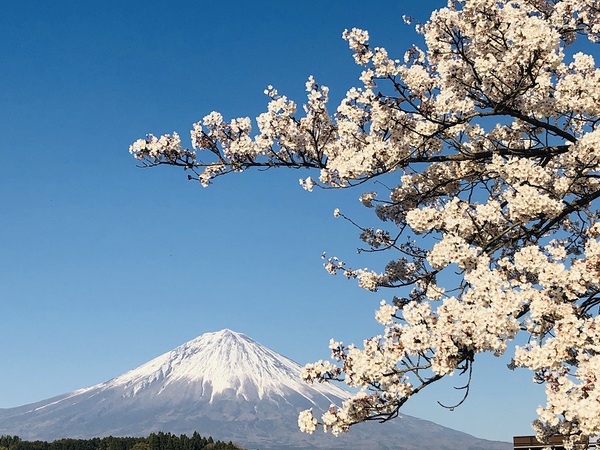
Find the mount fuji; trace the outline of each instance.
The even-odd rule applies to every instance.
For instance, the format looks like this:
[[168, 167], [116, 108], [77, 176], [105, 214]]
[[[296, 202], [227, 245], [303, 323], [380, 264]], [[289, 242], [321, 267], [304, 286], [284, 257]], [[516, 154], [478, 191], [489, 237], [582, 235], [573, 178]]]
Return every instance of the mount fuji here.
[[297, 429], [297, 415], [302, 410], [312, 407], [315, 412], [327, 410], [331, 403], [339, 404], [350, 395], [335, 385], [327, 384], [308, 385], [300, 380], [301, 366], [244, 335], [227, 329], [204, 334], [118, 377], [97, 385], [24, 406], [0, 410], [0, 434], [16, 435], [29, 440], [51, 440], [65, 437], [84, 438], [99, 436], [143, 436], [160, 431], [191, 435], [194, 431], [250, 448], [271, 449], [383, 449], [509, 450], [509, 443], [487, 441], [416, 418], [404, 416], [384, 425], [370, 423], [357, 425], [347, 434], [337, 437], [322, 433], [307, 435]]

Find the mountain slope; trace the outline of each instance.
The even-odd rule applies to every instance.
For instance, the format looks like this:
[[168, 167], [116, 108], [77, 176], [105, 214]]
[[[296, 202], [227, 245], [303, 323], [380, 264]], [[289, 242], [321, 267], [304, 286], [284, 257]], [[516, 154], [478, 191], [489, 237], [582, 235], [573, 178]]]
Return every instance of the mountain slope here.
[[307, 408], [322, 412], [332, 403], [340, 404], [348, 396], [347, 392], [332, 384], [307, 385], [300, 380], [301, 365], [261, 345], [244, 335], [230, 330], [223, 330], [215, 333], [207, 333], [116, 378], [97, 385], [33, 404], [20, 407], [0, 410], [0, 434], [18, 435], [25, 439], [50, 440], [63, 437], [124, 436], [138, 436], [157, 431], [191, 434], [195, 431], [222, 440], [231, 440], [249, 448], [296, 449], [306, 448], [383, 449], [389, 448], [422, 449], [510, 449], [509, 444], [486, 441], [425, 421], [406, 416], [384, 425], [371, 423], [358, 425], [348, 434], [337, 438], [319, 433], [308, 435], [297, 431], [297, 413]]

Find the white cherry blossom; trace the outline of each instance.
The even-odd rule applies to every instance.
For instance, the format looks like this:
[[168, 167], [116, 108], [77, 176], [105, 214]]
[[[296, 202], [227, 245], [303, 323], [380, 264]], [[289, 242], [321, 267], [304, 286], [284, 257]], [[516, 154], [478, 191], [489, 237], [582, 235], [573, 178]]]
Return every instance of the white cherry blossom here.
[[[360, 347], [331, 341], [332, 360], [307, 365], [302, 373], [307, 382], [342, 381], [359, 391], [353, 398], [315, 418], [311, 410], [299, 414], [299, 429], [312, 434], [319, 426], [335, 434], [348, 431], [355, 422], [393, 419], [408, 399], [445, 376], [462, 373], [468, 380], [480, 353], [499, 355], [514, 351], [512, 367], [532, 370], [535, 382], [546, 385], [547, 404], [540, 407], [534, 427], [540, 440], [561, 433], [568, 448], [600, 433], [600, 213], [597, 209], [600, 187], [600, 73], [592, 44], [600, 40], [600, 8], [596, 0], [450, 0], [447, 6], [433, 12], [428, 22], [416, 26], [425, 44], [412, 47], [397, 59], [383, 48], [370, 46], [368, 31], [353, 28], [342, 33], [360, 67], [359, 85], [350, 89], [335, 110], [328, 110], [329, 90], [310, 77], [306, 83], [307, 99], [302, 108], [269, 85], [267, 110], [257, 117], [254, 135], [249, 117], [227, 120], [214, 111], [191, 127], [191, 151], [183, 147], [178, 134], [145, 137], [130, 145], [130, 153], [145, 166], [169, 165], [183, 167], [189, 178], [207, 186], [220, 176], [253, 168], [278, 167], [314, 169], [299, 182], [304, 189], [356, 187], [375, 177], [384, 177], [388, 188], [362, 193], [359, 200], [383, 222], [377, 226], [361, 226], [336, 209], [333, 213], [357, 226], [366, 251], [388, 252], [390, 261], [381, 268], [352, 268], [337, 258], [324, 256], [326, 271], [357, 280], [360, 287], [372, 291], [394, 289], [392, 298], [381, 302], [374, 319], [383, 327], [382, 334], [365, 340]], [[510, 344], [520, 334], [526, 335], [529, 345], [513, 348]]]

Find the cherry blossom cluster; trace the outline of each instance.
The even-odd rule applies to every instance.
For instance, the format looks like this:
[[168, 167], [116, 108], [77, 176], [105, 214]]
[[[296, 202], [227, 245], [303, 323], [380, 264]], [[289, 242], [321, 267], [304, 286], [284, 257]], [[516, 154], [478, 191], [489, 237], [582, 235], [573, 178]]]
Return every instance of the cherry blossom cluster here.
[[[298, 422], [301, 430], [312, 433], [319, 427], [338, 435], [359, 421], [393, 419], [407, 400], [437, 380], [455, 373], [464, 374], [468, 384], [478, 353], [489, 352], [499, 356], [514, 350], [512, 367], [532, 370], [535, 382], [546, 386], [547, 401], [534, 425], [541, 440], [556, 434], [565, 435], [567, 448], [600, 433], [600, 318], [600, 214], [596, 208], [600, 191], [600, 73], [593, 55], [582, 51], [600, 40], [600, 8], [596, 0], [450, 0], [447, 6], [433, 12], [429, 21], [415, 26], [424, 44], [411, 47], [400, 59], [393, 59], [384, 48], [371, 46], [367, 30], [346, 30], [343, 35], [362, 70], [359, 86], [351, 88], [333, 113], [327, 112], [328, 90], [310, 77], [306, 84], [307, 100], [302, 108], [269, 85], [267, 111], [257, 118], [255, 135], [249, 117], [227, 121], [215, 111], [192, 126], [192, 150], [182, 148], [178, 134], [140, 139], [129, 150], [144, 166], [171, 165], [182, 167], [205, 187], [219, 176], [258, 167], [312, 168], [317, 172], [299, 181], [304, 188], [357, 186], [375, 177], [384, 177], [389, 189], [362, 193], [359, 200], [383, 222], [378, 227], [360, 226], [336, 209], [333, 214], [358, 226], [365, 251], [389, 251], [390, 261], [382, 268], [353, 268], [337, 258], [324, 256], [326, 270], [333, 274], [341, 273], [369, 291], [390, 288], [397, 294], [380, 305], [374, 316], [383, 328], [381, 335], [366, 339], [360, 347], [331, 341], [332, 361], [306, 365], [303, 376], [307, 382], [342, 381], [359, 391], [353, 398], [315, 418], [311, 410], [302, 412]], [[530, 345], [514, 348], [509, 344], [524, 333]], [[586, 38], [586, 45], [573, 45]]]

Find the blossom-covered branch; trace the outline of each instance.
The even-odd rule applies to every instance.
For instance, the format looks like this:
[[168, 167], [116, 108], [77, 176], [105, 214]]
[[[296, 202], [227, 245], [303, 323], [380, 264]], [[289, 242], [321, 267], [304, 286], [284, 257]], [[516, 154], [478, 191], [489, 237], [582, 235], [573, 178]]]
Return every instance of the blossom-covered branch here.
[[[367, 251], [388, 251], [392, 258], [382, 270], [352, 269], [337, 258], [326, 259], [326, 270], [357, 279], [361, 287], [373, 291], [383, 288], [400, 289], [399, 294], [381, 305], [374, 316], [383, 327], [382, 334], [365, 340], [361, 348], [331, 341], [333, 362], [319, 362], [305, 367], [304, 378], [311, 383], [337, 379], [361, 390], [339, 408], [333, 407], [318, 420], [308, 410], [300, 415], [299, 426], [310, 433], [320, 426], [335, 433], [347, 431], [352, 424], [367, 420], [390, 420], [410, 397], [443, 377], [456, 372], [470, 373], [478, 353], [504, 354], [517, 334], [527, 334], [530, 344], [515, 350], [512, 366], [532, 369], [536, 381], [546, 385], [547, 405], [539, 408], [535, 427], [541, 440], [557, 433], [568, 436], [567, 446], [600, 433], [600, 241], [600, 222], [596, 204], [600, 193], [600, 72], [592, 55], [573, 50], [577, 41], [588, 39], [576, 48], [594, 48], [600, 33], [600, 6], [596, 0], [450, 0], [448, 6], [433, 12], [429, 21], [416, 27], [424, 39], [424, 48], [412, 46], [401, 61], [390, 57], [385, 49], [371, 46], [367, 31], [356, 29], [343, 32], [358, 64], [363, 67], [360, 86], [350, 90], [332, 115], [327, 111], [328, 89], [310, 78], [307, 83], [308, 100], [300, 112], [296, 104], [269, 86], [269, 108], [255, 120], [259, 131], [253, 136], [248, 117], [226, 121], [214, 111], [192, 127], [192, 150], [183, 148], [178, 134], [139, 139], [129, 151], [145, 166], [180, 165], [205, 186], [218, 176], [257, 167], [316, 168], [318, 176], [301, 179], [303, 187], [349, 187], [386, 174], [398, 184], [384, 192], [364, 192], [360, 202], [372, 209], [389, 230], [358, 226]], [[416, 241], [408, 239], [408, 232], [424, 237]]]

